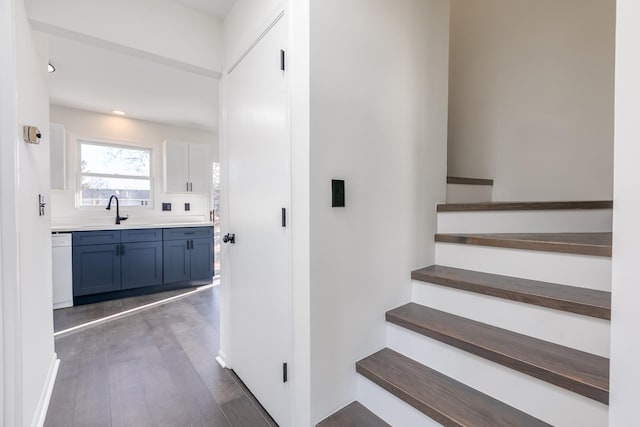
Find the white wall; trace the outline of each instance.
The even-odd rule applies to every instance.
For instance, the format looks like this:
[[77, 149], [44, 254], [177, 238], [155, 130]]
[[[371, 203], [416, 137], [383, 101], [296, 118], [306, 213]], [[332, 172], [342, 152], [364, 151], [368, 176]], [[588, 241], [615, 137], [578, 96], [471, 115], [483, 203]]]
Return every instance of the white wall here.
[[615, 0], [451, 0], [451, 52], [448, 175], [494, 179], [493, 200], [548, 200], [611, 199], [613, 172], [613, 108]]
[[[434, 262], [433, 236], [436, 224], [435, 204], [445, 200], [449, 0], [312, 0], [310, 49], [311, 94], [310, 208], [311, 216], [311, 411], [314, 424], [356, 398], [355, 361], [385, 346], [385, 311], [410, 301], [410, 271]], [[331, 179], [345, 179], [346, 208], [331, 208]]]
[[[130, 214], [127, 224], [150, 222], [209, 221], [210, 194], [164, 194], [163, 183], [163, 140], [209, 144], [212, 156], [211, 161], [218, 161], [218, 138], [216, 133], [109, 115], [101, 114], [59, 106], [51, 106], [51, 122], [63, 124], [66, 130], [67, 190], [52, 190], [51, 211], [53, 225], [104, 223], [112, 220], [114, 213], [103, 209], [80, 209], [75, 207], [75, 194], [78, 183], [79, 162], [78, 157], [78, 139], [85, 139], [119, 143], [128, 143], [152, 148], [152, 168], [154, 192], [154, 205], [149, 208], [121, 208], [122, 215]], [[161, 202], [172, 203], [172, 212], [161, 212]], [[189, 212], [184, 212], [184, 205], [187, 201], [192, 205]]]
[[248, 50], [251, 45], [266, 28], [266, 27], [274, 18], [273, 14], [285, 7], [285, 0], [237, 0], [225, 19], [223, 26], [223, 33], [224, 45], [223, 49], [224, 65], [225, 71], [237, 61]]
[[49, 110], [46, 83], [47, 54], [45, 40], [31, 31], [22, 0], [15, 0], [15, 27], [17, 67], [17, 130], [20, 137], [23, 124], [38, 126], [44, 136], [41, 145], [25, 144], [19, 136], [17, 141], [6, 141], [18, 145], [19, 180], [18, 185], [18, 217], [17, 224], [19, 241], [17, 250], [19, 267], [22, 383], [22, 426], [35, 425], [42, 409], [44, 395], [55, 360], [53, 336], [51, 271], [50, 209], [45, 216], [38, 216], [38, 194], [43, 194], [48, 200], [50, 178], [49, 173]]
[[20, 334], [19, 266], [16, 250], [18, 246], [17, 213], [17, 170], [17, 130], [16, 75], [14, 2], [10, 0], [0, 0], [0, 93], [8, 95], [0, 97], [0, 148], [2, 152], [0, 159], [0, 287], [0, 324], [2, 328], [0, 334], [0, 426], [21, 425], [22, 411], [20, 407], [21, 395], [20, 384], [21, 378], [19, 338]]
[[217, 73], [221, 72], [222, 56], [222, 25], [221, 21], [191, 9], [177, 2], [169, 0], [113, 0], [109, 1], [93, 0], [29, 0], [29, 16], [40, 30], [69, 37], [85, 37], [84, 41], [107, 42], [115, 47], [119, 46], [132, 49], [172, 61], [185, 64], [205, 73]]
[[640, 57], [638, 53], [638, 41], [640, 37], [640, 3], [636, 0], [618, 0], [616, 51], [616, 103], [615, 172], [613, 236], [612, 317], [610, 420], [610, 427], [625, 427], [637, 423], [638, 387], [640, 380], [640, 368], [637, 363], [640, 352], [640, 309], [640, 290], [637, 276], [638, 252], [638, 242], [640, 238], [640, 202], [638, 198], [640, 183], [635, 179], [640, 158], [640, 128]]

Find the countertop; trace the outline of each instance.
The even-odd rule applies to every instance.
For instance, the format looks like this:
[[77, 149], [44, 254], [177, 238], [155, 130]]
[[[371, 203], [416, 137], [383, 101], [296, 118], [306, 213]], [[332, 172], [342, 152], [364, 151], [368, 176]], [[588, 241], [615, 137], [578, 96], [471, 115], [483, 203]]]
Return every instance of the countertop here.
[[125, 220], [121, 225], [112, 224], [90, 225], [71, 225], [51, 226], [51, 232], [54, 233], [62, 232], [83, 231], [113, 230], [126, 229], [162, 228], [196, 227], [212, 227], [214, 223], [208, 222], [193, 222], [171, 223], [153, 223], [137, 224], [133, 223], [127, 224]]

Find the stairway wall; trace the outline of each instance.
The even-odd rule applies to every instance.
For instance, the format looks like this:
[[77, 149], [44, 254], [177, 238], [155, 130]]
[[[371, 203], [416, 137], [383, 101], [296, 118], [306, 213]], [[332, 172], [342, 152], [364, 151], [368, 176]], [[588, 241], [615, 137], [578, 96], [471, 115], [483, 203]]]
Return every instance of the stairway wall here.
[[481, 0], [451, 0], [449, 144], [448, 149], [448, 175], [494, 179], [493, 201], [516, 200], [582, 200], [611, 199], [613, 184], [613, 129], [615, 0]]
[[[311, 7], [311, 282], [311, 384], [312, 420], [316, 423], [356, 398], [356, 376], [352, 363], [385, 345], [384, 311], [410, 299], [411, 289], [408, 271], [434, 259], [435, 203], [445, 199], [448, 37], [448, 0], [311, 0]], [[344, 179], [346, 184], [346, 208], [331, 208], [331, 179]]]

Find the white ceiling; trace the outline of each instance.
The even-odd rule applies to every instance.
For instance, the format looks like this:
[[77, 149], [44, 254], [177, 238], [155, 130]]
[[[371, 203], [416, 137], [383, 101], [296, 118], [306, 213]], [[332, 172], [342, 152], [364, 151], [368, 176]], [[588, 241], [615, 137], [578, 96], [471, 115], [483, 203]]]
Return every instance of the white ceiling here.
[[[213, 130], [218, 128], [218, 79], [194, 73], [134, 56], [60, 37], [49, 35], [49, 60], [56, 68], [56, 72], [48, 75], [51, 104], [77, 108], [109, 114], [113, 110], [124, 110], [129, 117], [182, 126]], [[203, 3], [213, 11], [222, 11], [232, 0], [179, 0], [185, 3]]]
[[218, 19], [224, 19], [231, 8], [235, 0], [174, 0], [184, 5]]

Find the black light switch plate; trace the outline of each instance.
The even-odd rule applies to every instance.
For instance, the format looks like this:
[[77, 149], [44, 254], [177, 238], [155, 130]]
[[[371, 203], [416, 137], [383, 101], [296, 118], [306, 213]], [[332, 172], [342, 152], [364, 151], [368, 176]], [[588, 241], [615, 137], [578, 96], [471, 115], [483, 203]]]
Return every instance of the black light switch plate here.
[[332, 180], [332, 207], [345, 207], [345, 185], [344, 180]]
[[162, 211], [171, 211], [171, 203], [162, 203]]
[[186, 211], [190, 211], [190, 203], [185, 203], [184, 206], [184, 210]]

